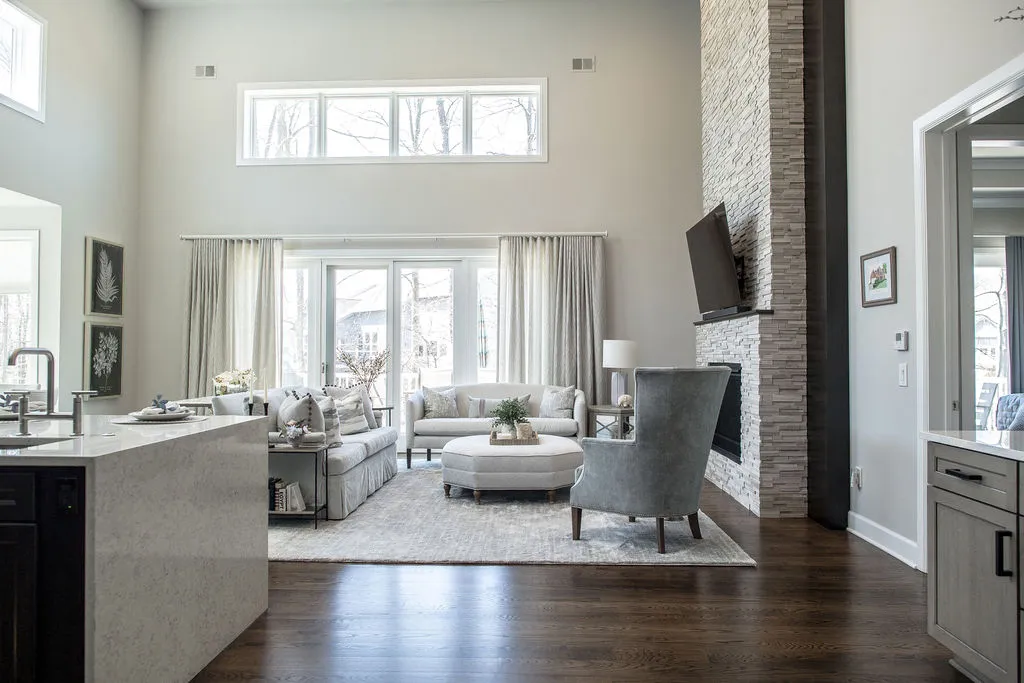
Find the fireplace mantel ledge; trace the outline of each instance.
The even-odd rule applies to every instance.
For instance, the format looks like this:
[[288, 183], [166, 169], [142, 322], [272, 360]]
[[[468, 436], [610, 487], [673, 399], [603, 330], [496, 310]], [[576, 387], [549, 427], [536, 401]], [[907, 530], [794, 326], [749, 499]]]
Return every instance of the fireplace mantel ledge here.
[[693, 325], [698, 326], [705, 325], [733, 320], [756, 315], [773, 315], [775, 310], [769, 309], [755, 309], [753, 310], [744, 312], [707, 320], [702, 320], [694, 321]]

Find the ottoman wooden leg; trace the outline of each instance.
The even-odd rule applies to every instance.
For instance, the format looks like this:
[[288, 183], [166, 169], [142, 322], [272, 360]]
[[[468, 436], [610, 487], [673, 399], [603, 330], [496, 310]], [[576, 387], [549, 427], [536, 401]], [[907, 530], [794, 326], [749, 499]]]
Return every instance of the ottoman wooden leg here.
[[479, 490], [474, 490], [474, 496], [476, 504], [481, 504], [481, 500], [482, 492]]
[[661, 517], [657, 517], [657, 529], [658, 551], [659, 554], [663, 554], [666, 552], [665, 547], [665, 518]]
[[426, 458], [428, 462], [432, 460], [431, 459], [432, 452], [430, 448], [426, 448]]
[[547, 494], [549, 503], [554, 503], [556, 498], [556, 490], [552, 489], [548, 490]]
[[411, 448], [407, 448], [406, 452], [407, 460], [407, 469], [411, 469], [412, 450]]
[[571, 507], [572, 535], [573, 540], [580, 540], [581, 530], [582, 509], [577, 507]]
[[636, 517], [634, 516], [629, 516], [628, 519], [628, 521], [632, 523], [636, 522]]
[[450, 495], [451, 485], [446, 483], [446, 484], [443, 485], [444, 487], [445, 498], [450, 498]]

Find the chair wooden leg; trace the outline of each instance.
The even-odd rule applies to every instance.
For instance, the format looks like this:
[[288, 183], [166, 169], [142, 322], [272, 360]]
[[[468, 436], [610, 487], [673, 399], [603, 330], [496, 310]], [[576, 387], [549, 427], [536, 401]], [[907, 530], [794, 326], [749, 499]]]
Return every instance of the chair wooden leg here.
[[698, 513], [693, 513], [688, 516], [688, 519], [692, 535], [694, 539], [702, 539], [702, 535], [699, 524]]
[[407, 448], [406, 452], [407, 460], [407, 469], [411, 469], [412, 450], [411, 448]]
[[634, 516], [628, 516], [628, 521], [632, 523], [636, 522], [636, 517]]
[[479, 490], [474, 490], [474, 498], [477, 505], [480, 505], [481, 503], [482, 492]]
[[658, 551], [661, 555], [666, 552], [665, 547], [665, 519], [662, 517], [657, 517], [657, 529]]
[[556, 499], [556, 491], [555, 489], [551, 489], [547, 491], [548, 502], [550, 503], [554, 503]]
[[573, 540], [580, 540], [581, 530], [582, 509], [577, 507], [571, 507], [572, 535]]
[[447, 483], [443, 485], [444, 489], [445, 497], [450, 499], [450, 495], [451, 485]]
[[431, 456], [432, 452], [430, 448], [426, 448], [426, 458], [428, 462], [431, 461]]

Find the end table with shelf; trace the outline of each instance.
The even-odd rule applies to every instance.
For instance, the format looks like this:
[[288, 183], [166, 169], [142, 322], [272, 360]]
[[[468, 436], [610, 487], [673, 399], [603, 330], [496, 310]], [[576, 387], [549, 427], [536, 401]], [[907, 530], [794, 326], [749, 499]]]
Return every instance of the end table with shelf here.
[[[634, 409], [608, 405], [588, 405], [588, 436], [595, 438], [621, 439], [632, 438], [633, 429], [630, 420], [634, 415]], [[604, 421], [599, 420], [600, 417], [613, 419]]]
[[[304, 445], [297, 447], [293, 447], [287, 444], [274, 444], [268, 447], [268, 454], [312, 455], [314, 471], [313, 486], [313, 501], [312, 505], [307, 504], [305, 510], [299, 511], [268, 511], [270, 519], [311, 519], [314, 523], [314, 529], [318, 528], [321, 512], [323, 513], [323, 519], [327, 521], [329, 491], [327, 485], [327, 458], [328, 446], [319, 444]], [[324, 499], [322, 504], [319, 498], [319, 491], [322, 480], [324, 487]]]

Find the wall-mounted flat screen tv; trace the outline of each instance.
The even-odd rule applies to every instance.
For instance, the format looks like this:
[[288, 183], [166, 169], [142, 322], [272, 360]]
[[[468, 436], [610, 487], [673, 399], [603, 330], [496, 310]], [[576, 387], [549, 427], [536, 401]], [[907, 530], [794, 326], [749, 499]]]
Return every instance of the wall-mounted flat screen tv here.
[[687, 231], [686, 235], [699, 310], [702, 314], [713, 313], [727, 308], [732, 312], [738, 312], [741, 301], [741, 296], [735, 256], [732, 248], [725, 205], [721, 203]]

